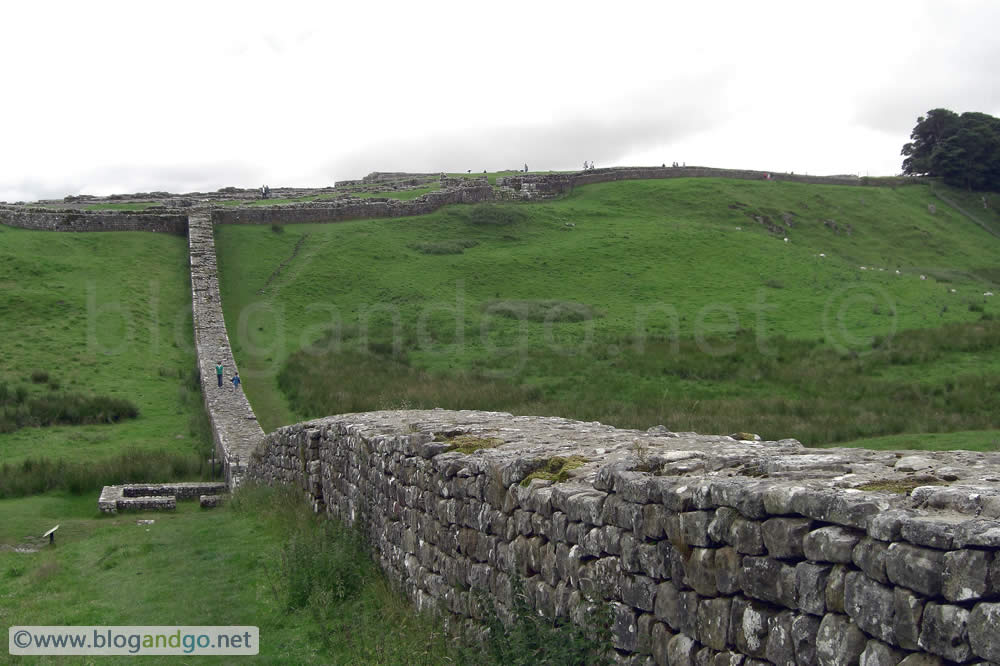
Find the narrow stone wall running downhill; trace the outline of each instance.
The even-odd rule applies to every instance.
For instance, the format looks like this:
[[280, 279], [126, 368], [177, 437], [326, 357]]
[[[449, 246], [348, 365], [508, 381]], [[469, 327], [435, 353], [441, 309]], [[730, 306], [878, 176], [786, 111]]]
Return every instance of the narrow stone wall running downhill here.
[[[216, 456], [222, 463], [227, 483], [232, 489], [238, 485], [252, 452], [263, 438], [263, 432], [245, 395], [241, 390], [234, 390], [230, 379], [237, 368], [232, 354], [223, 314], [218, 280], [213, 225], [208, 214], [190, 215], [188, 227], [191, 269], [193, 317], [195, 342], [204, 402], [211, 422], [216, 449]], [[217, 384], [215, 366], [220, 361], [226, 370], [222, 389]]]
[[[878, 666], [1000, 662], [1000, 455], [965, 452], [921, 452], [917, 455], [855, 449], [808, 450], [794, 440], [767, 442], [669, 432], [662, 426], [643, 433], [557, 418], [515, 417], [500, 413], [434, 410], [345, 414], [282, 428], [268, 435], [247, 470], [250, 478], [299, 484], [315, 509], [365, 528], [380, 564], [420, 608], [433, 608], [462, 617], [483, 618], [479, 592], [510, 608], [514, 576], [521, 577], [529, 606], [547, 614], [578, 619], [587, 597], [611, 603], [614, 647], [628, 664], [657, 664]], [[562, 483], [523, 480], [557, 456], [583, 455], [587, 462]], [[855, 489], [873, 481], [913, 490], [911, 495]], [[470, 454], [449, 450], [458, 445], [487, 447]]]

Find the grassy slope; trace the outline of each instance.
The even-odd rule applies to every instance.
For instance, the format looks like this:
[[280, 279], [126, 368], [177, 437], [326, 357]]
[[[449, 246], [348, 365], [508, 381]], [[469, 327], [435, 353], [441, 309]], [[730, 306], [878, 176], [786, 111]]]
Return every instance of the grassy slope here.
[[[21, 553], [0, 549], [0, 625], [259, 625], [262, 663], [441, 663], [448, 649], [439, 627], [412, 612], [406, 601], [392, 592], [371, 563], [361, 566], [366, 578], [359, 596], [333, 608], [328, 624], [321, 626], [308, 610], [287, 612], [275, 591], [281, 551], [296, 526], [306, 529], [315, 520], [299, 503], [279, 505], [272, 501], [259, 501], [242, 511], [228, 507], [206, 513], [194, 503], [179, 503], [177, 512], [99, 516], [94, 498], [51, 494], [0, 502], [0, 522], [20, 543], [59, 523], [56, 547], [45, 546], [39, 553]], [[21, 658], [27, 663], [93, 663], [93, 658]], [[232, 663], [234, 657], [199, 657], [198, 662]], [[175, 663], [178, 657], [145, 657], [153, 663]], [[127, 657], [104, 657], [102, 661], [131, 663]], [[155, 519], [153, 525], [137, 525], [136, 519]], [[0, 661], [7, 657], [6, 644], [0, 651]]]
[[30, 383], [31, 372], [43, 369], [66, 390], [128, 398], [140, 407], [140, 418], [111, 426], [28, 428], [0, 436], [0, 462], [12, 462], [40, 456], [78, 461], [110, 456], [128, 447], [185, 451], [192, 449], [192, 400], [185, 398], [181, 376], [195, 367], [190, 314], [190, 293], [186, 238], [169, 235], [134, 233], [53, 233], [0, 227], [0, 340], [0, 381], [29, 387], [33, 392], [49, 392], [49, 387]]
[[[614, 365], [614, 350], [636, 330], [636, 314], [659, 307], [674, 308], [680, 320], [680, 334], [732, 330], [730, 311], [740, 326], [799, 339], [825, 340], [850, 349], [865, 350], [872, 336], [979, 319], [968, 305], [991, 307], [981, 293], [993, 287], [996, 239], [945, 205], [931, 215], [926, 204], [939, 202], [926, 187], [864, 188], [703, 179], [611, 183], [581, 188], [564, 200], [521, 207], [528, 220], [508, 227], [473, 227], [461, 219], [461, 206], [418, 218], [323, 225], [293, 225], [280, 235], [259, 227], [221, 227], [217, 232], [226, 318], [241, 364], [255, 375], [246, 388], [266, 429], [298, 420], [272, 379], [289, 354], [312, 343], [337, 316], [349, 325], [371, 307], [396, 308], [411, 327], [430, 304], [443, 306], [427, 320], [435, 342], [411, 350], [410, 356], [419, 366], [440, 371], [502, 367], [497, 355], [487, 353], [480, 338], [481, 305], [491, 299], [557, 299], [587, 303], [605, 314], [595, 321], [591, 347], [579, 346], [582, 324], [556, 323], [549, 334], [543, 324], [527, 323], [519, 333], [517, 321], [492, 317], [486, 323], [495, 344], [531, 350], [528, 367], [517, 368], [516, 380], [542, 386], [549, 395], [571, 400], [573, 384], [609, 378], [588, 376], [590, 365]], [[637, 383], [628, 373], [618, 373], [608, 392], [666, 390], [708, 395], [743, 389], [718, 383], [644, 378]], [[473, 239], [480, 244], [459, 255], [428, 256], [411, 249], [414, 244]], [[455, 306], [459, 297], [464, 309], [465, 344], [441, 343], [456, 326], [443, 307]], [[747, 212], [781, 223], [782, 213], [790, 213], [793, 227], [778, 237], [757, 224]], [[256, 294], [276, 265], [291, 255], [294, 245], [308, 233], [298, 255], [264, 293]], [[648, 316], [647, 333], [665, 335], [675, 330], [668, 317]], [[569, 341], [570, 362], [535, 353]], [[822, 220], [853, 228], [851, 235], [833, 233]], [[917, 380], [921, 368], [889, 369]], [[936, 372], [948, 373], [950, 366], [938, 359]], [[760, 302], [766, 304], [764, 319], [757, 321]]]

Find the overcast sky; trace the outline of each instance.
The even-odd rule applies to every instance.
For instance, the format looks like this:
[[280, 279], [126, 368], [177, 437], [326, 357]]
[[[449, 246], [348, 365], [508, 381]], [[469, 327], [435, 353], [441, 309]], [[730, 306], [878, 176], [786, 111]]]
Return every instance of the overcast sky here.
[[672, 163], [822, 174], [890, 175], [900, 172], [899, 152], [918, 116], [935, 107], [1000, 115], [1000, 38], [1000, 2], [921, 0], [898, 2], [643, 2], [615, 1], [375, 2], [94, 2], [5, 2], [0, 43], [0, 201], [139, 191], [210, 191], [225, 186], [326, 186], [376, 170], [429, 172], [516, 168], [527, 163], [532, 170], [579, 168], [586, 159], [600, 166]]

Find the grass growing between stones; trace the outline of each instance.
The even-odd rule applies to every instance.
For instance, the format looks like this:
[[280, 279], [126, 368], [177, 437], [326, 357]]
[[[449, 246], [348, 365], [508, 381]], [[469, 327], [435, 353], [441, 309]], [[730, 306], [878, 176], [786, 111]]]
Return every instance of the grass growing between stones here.
[[[678, 431], [758, 433], [767, 438], [795, 437], [814, 446], [889, 435], [980, 431], [985, 435], [940, 441], [944, 446], [979, 447], [997, 426], [996, 381], [1000, 368], [996, 304], [983, 293], [997, 289], [996, 238], [940, 201], [924, 185], [864, 188], [706, 179], [614, 182], [580, 188], [559, 201], [527, 205], [453, 206], [422, 217], [322, 225], [288, 225], [281, 237], [244, 225], [217, 229], [224, 306], [239, 362], [256, 375], [245, 387], [265, 429], [323, 415], [398, 406], [495, 409], [524, 414], [558, 415], [642, 429], [659, 423]], [[304, 233], [310, 244], [261, 300], [254, 292]], [[457, 255], [433, 256], [414, 249], [419, 243], [478, 242]]]
[[59, 233], [23, 230], [0, 226], [0, 338], [0, 386], [7, 386], [3, 420], [22, 427], [0, 435], [0, 477], [3, 488], [52, 488], [52, 474], [32, 471], [21, 482], [15, 479], [30, 458], [32, 470], [75, 470], [69, 477], [96, 479], [102, 471], [132, 469], [120, 461], [127, 450], [132, 458], [144, 452], [156, 452], [162, 461], [203, 456], [210, 443], [197, 380], [190, 309], [190, 286], [186, 239], [175, 235], [133, 232]]
[[[17, 552], [0, 546], [0, 624], [10, 625], [255, 625], [260, 627], [261, 653], [254, 661], [269, 663], [323, 664], [422, 664], [597, 663], [606, 641], [534, 615], [518, 595], [511, 626], [505, 628], [493, 615], [494, 637], [481, 642], [446, 633], [438, 619], [415, 613], [377, 570], [357, 532], [310, 514], [297, 491], [247, 487], [222, 508], [203, 512], [196, 503], [180, 502], [176, 512], [152, 512], [99, 516], [95, 499], [56, 493], [15, 500], [0, 500], [0, 521], [8, 535], [0, 539], [0, 545], [39, 548], [38, 552]], [[38, 537], [59, 522], [56, 545], [50, 547]], [[232, 657], [199, 657], [199, 661], [230, 664]], [[145, 657], [152, 663], [174, 663], [177, 657]], [[108, 663], [125, 663], [128, 658], [102, 657]], [[44, 658], [22, 658], [28, 663], [50, 663]], [[92, 658], [80, 657], [68, 663], [88, 663]], [[138, 519], [153, 519], [154, 524], [138, 525]]]

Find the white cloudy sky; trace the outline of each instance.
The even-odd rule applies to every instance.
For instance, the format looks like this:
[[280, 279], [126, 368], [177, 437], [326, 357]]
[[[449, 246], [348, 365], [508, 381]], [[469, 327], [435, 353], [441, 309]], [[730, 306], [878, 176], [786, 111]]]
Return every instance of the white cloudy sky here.
[[846, 173], [885, 175], [899, 172], [901, 148], [919, 115], [934, 107], [999, 114], [1000, 2], [983, 1], [700, 2], [564, 1], [424, 2], [94, 2], [10, 2], [0, 8], [0, 201], [32, 200], [81, 193], [214, 190], [224, 186], [321, 186], [376, 170], [451, 171], [514, 168], [526, 162], [533, 169], [576, 169], [587, 159], [601, 166], [671, 162], [821, 174]]

